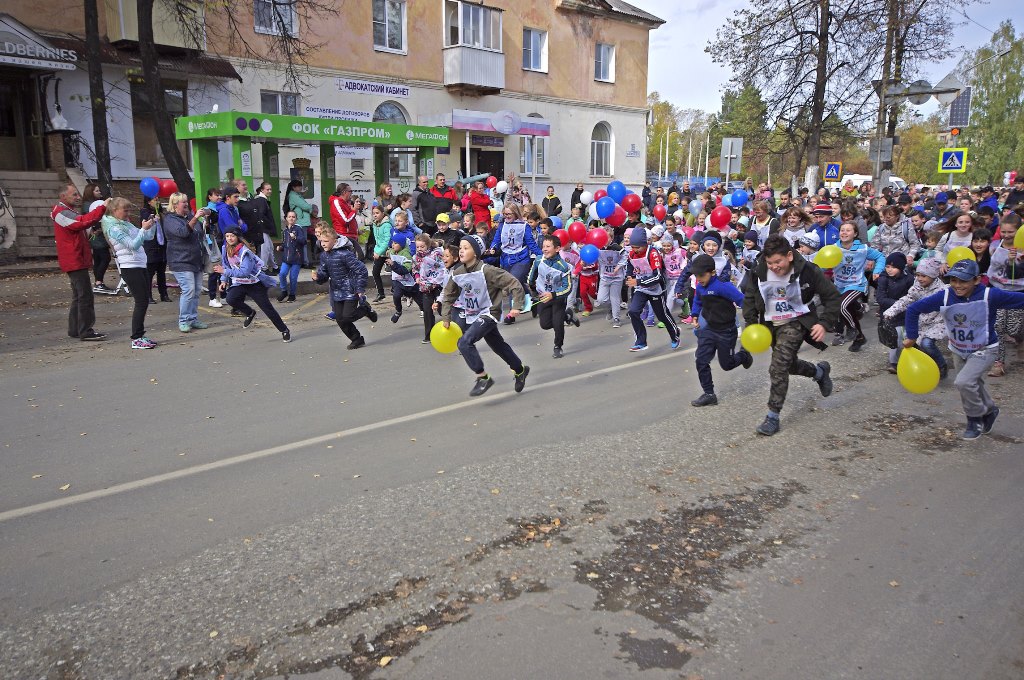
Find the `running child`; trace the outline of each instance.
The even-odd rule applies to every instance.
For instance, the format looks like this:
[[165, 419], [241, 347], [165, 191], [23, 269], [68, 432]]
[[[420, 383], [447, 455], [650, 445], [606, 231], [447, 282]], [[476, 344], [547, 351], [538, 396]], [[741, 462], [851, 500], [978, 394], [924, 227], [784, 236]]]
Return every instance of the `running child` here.
[[[798, 352], [804, 341], [821, 350], [827, 347], [822, 341], [829, 330], [838, 322], [840, 296], [835, 286], [826, 278], [818, 267], [795, 252], [787, 239], [778, 233], [767, 238], [756, 266], [744, 280], [743, 316], [746, 325], [764, 323], [772, 329], [773, 339], [769, 376], [771, 384], [766, 419], [755, 429], [758, 434], [771, 437], [780, 430], [780, 416], [788, 391], [789, 375], [801, 375], [815, 380], [823, 397], [830, 396], [833, 386], [828, 362], [813, 364], [798, 357]], [[810, 304], [815, 295], [820, 296], [821, 304], [815, 307]]]
[[657, 318], [664, 324], [670, 338], [670, 348], [678, 349], [680, 341], [678, 328], [665, 311], [664, 298], [666, 292], [663, 262], [657, 249], [649, 245], [646, 230], [642, 228], [634, 228], [630, 236], [630, 248], [626, 268], [626, 285], [633, 290], [628, 313], [636, 336], [635, 342], [628, 350], [634, 352], [647, 350], [647, 332], [642, 319], [643, 309], [650, 303]]
[[1017, 310], [1024, 309], [1024, 292], [1014, 292], [982, 285], [977, 261], [961, 260], [948, 269], [949, 288], [911, 304], [906, 311], [906, 332], [905, 347], [913, 347], [919, 335], [919, 318], [922, 313], [939, 312], [944, 321], [954, 364], [960, 370], [954, 383], [959, 392], [968, 423], [961, 438], [971, 440], [990, 432], [1000, 411], [985, 386], [985, 376], [996, 360], [998, 349], [998, 337], [995, 327], [998, 309]]
[[414, 267], [406, 234], [401, 231], [396, 230], [392, 236], [391, 251], [388, 256], [387, 261], [391, 268], [392, 290], [392, 296], [395, 312], [391, 318], [391, 323], [397, 323], [403, 313], [402, 304], [403, 297], [411, 298], [423, 310], [423, 298], [416, 284]]
[[[905, 326], [905, 310], [914, 302], [944, 290], [945, 286], [940, 277], [941, 262], [933, 257], [918, 263], [913, 284], [904, 296], [900, 298], [883, 312], [884, 319], [898, 326]], [[944, 357], [937, 344], [948, 341], [944, 321], [938, 312], [921, 314], [919, 321], [919, 329], [918, 346], [936, 362], [940, 372], [940, 380], [947, 377], [948, 368]]]
[[420, 292], [423, 312], [424, 334], [423, 344], [430, 344], [430, 331], [435, 324], [434, 304], [445, 282], [445, 267], [442, 248], [440, 240], [434, 240], [426, 232], [422, 232], [416, 236], [417, 251], [413, 259], [416, 280]]
[[593, 310], [593, 302], [597, 295], [598, 291], [598, 285], [599, 265], [597, 261], [589, 264], [579, 259], [574, 268], [573, 275], [578, 278], [578, 293], [584, 310], [581, 314], [585, 317], [589, 317]]
[[330, 299], [335, 322], [351, 342], [346, 349], [353, 350], [365, 346], [365, 340], [356, 327], [354, 322], [365, 316], [373, 322], [377, 321], [377, 314], [370, 306], [365, 297], [365, 290], [368, 276], [365, 265], [358, 258], [351, 243], [347, 237], [338, 234], [329, 223], [320, 220], [315, 233], [323, 250], [317, 269], [311, 274], [312, 280], [320, 284], [330, 283]]
[[697, 256], [691, 264], [690, 269], [697, 282], [693, 310], [693, 324], [698, 341], [695, 357], [696, 367], [703, 394], [691, 402], [691, 406], [698, 407], [719, 404], [715, 391], [710, 363], [717, 353], [722, 370], [729, 371], [741, 365], [748, 370], [753, 362], [753, 357], [745, 348], [736, 353], [735, 348], [738, 334], [736, 322], [736, 308], [743, 305], [744, 295], [731, 283], [721, 281], [715, 274], [715, 264], [712, 258], [703, 254]]
[[612, 321], [612, 328], [621, 328], [620, 312], [621, 308], [620, 301], [624, 282], [626, 265], [628, 254], [621, 245], [610, 240], [604, 249], [600, 249], [598, 258], [599, 272], [599, 284], [595, 308], [606, 302], [609, 306], [607, 318]]
[[513, 320], [521, 312], [525, 301], [524, 289], [516, 277], [504, 269], [483, 264], [480, 259], [485, 247], [481, 237], [466, 235], [460, 243], [459, 250], [460, 264], [456, 265], [442, 295], [441, 319], [445, 328], [450, 326], [453, 306], [457, 303], [464, 310], [468, 327], [458, 342], [458, 346], [467, 364], [477, 377], [469, 396], [480, 396], [493, 386], [494, 381], [485, 370], [483, 362], [475, 346], [482, 338], [510, 368], [514, 375], [514, 388], [517, 393], [523, 390], [529, 371], [501, 335], [497, 319], [501, 314], [502, 296], [512, 295], [512, 306], [508, 313]]
[[[559, 256], [560, 242], [557, 236], [545, 235], [542, 239], [542, 257], [535, 259], [528, 277], [528, 284], [538, 303], [532, 308], [537, 311], [541, 328], [545, 330], [554, 329], [554, 341], [553, 358], [559, 359], [563, 357], [564, 332], [567, 318], [571, 319], [571, 310], [567, 308], [568, 296], [571, 289], [571, 272], [568, 264]], [[575, 325], [579, 326], [579, 320], [574, 320]]]
[[[879, 276], [877, 281], [876, 300], [879, 306], [879, 312], [881, 316], [898, 301], [908, 293], [913, 283], [913, 278], [906, 272], [907, 256], [898, 250], [889, 254], [886, 259], [884, 272]], [[900, 351], [900, 347], [888, 350], [888, 371], [895, 375]], [[902, 315], [892, 320], [898, 331], [902, 330], [903, 320]]]
[[873, 262], [872, 278], [876, 279], [884, 272], [885, 256], [879, 251], [863, 244], [857, 238], [857, 225], [847, 222], [840, 225], [838, 246], [842, 252], [842, 261], [833, 269], [833, 281], [841, 296], [840, 313], [841, 317], [840, 325], [837, 329], [832, 343], [835, 347], [844, 344], [847, 330], [855, 330], [855, 336], [849, 348], [850, 352], [858, 352], [867, 341], [860, 324], [867, 296], [868, 280], [865, 270], [867, 261]]

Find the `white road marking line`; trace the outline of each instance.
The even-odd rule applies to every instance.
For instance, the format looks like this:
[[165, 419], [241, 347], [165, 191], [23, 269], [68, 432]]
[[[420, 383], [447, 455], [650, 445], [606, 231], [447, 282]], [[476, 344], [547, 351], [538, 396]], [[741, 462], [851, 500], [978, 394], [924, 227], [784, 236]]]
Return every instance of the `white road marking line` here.
[[[450, 413], [475, 405], [511, 398], [514, 394], [502, 392], [380, 421], [219, 460], [75, 495], [0, 512], [0, 523], [15, 519], [137, 490], [223, 468], [265, 458], [319, 444], [390, 427], [396, 425]], [[695, 352], [693, 347], [664, 354], [570, 376], [539, 384], [528, 383], [528, 393], [576, 382], [592, 377], [612, 373], [666, 360]]]

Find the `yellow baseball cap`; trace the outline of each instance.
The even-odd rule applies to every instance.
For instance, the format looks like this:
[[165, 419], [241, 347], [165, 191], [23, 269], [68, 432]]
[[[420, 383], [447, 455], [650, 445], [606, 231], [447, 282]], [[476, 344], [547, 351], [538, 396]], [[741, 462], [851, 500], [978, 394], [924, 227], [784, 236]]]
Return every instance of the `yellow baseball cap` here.
[[450, 223], [450, 216], [446, 213], [439, 213], [436, 218], [436, 222], [446, 223], [446, 224]]

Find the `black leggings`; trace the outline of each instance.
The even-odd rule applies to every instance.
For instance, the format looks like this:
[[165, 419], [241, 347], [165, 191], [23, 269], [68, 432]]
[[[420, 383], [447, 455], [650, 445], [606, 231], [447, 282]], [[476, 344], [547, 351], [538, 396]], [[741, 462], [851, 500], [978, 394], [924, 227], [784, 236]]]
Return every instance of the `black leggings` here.
[[384, 296], [385, 295], [383, 286], [382, 273], [383, 268], [386, 262], [384, 257], [379, 257], [373, 260], [373, 265], [371, 274], [376, 288], [378, 297]]
[[148, 263], [146, 270], [148, 275], [147, 280], [148, 284], [147, 289], [148, 296], [152, 297], [152, 286], [154, 275], [155, 274], [159, 294], [161, 298], [167, 297], [166, 272], [166, 261], [157, 263]]
[[145, 317], [149, 306], [150, 292], [146, 285], [151, 281], [146, 268], [138, 267], [120, 269], [121, 277], [128, 286], [134, 301], [132, 317], [132, 324], [131, 339], [135, 340], [145, 336]]
[[213, 272], [209, 274], [207, 284], [209, 299], [214, 300], [218, 295], [220, 278], [220, 274]]
[[98, 284], [103, 282], [106, 273], [111, 261], [111, 253], [109, 247], [92, 248], [93, 264], [93, 270], [95, 281]]
[[557, 296], [546, 302], [537, 303], [540, 326], [543, 330], [554, 329], [554, 344], [558, 347], [562, 347], [564, 340], [566, 307], [568, 300], [566, 296]]
[[860, 323], [863, 313], [862, 301], [866, 298], [866, 294], [858, 290], [849, 290], [841, 294], [840, 307], [840, 333], [843, 327], [847, 329], [855, 329], [857, 334], [856, 338], [860, 339], [864, 338]]
[[397, 314], [402, 314], [402, 297], [410, 297], [424, 312], [424, 316], [426, 316], [426, 312], [424, 308], [424, 299], [417, 285], [405, 286], [393, 283], [392, 288], [393, 303]]
[[433, 306], [441, 290], [433, 288], [421, 293], [421, 305], [423, 313], [424, 325], [424, 340], [429, 341], [431, 331], [436, 322]]
[[254, 314], [254, 310], [244, 302], [247, 297], [251, 298], [281, 333], [289, 329], [269, 300], [267, 289], [261, 282], [251, 284], [240, 284], [231, 286], [227, 291], [226, 300], [231, 307], [240, 311], [247, 316]]

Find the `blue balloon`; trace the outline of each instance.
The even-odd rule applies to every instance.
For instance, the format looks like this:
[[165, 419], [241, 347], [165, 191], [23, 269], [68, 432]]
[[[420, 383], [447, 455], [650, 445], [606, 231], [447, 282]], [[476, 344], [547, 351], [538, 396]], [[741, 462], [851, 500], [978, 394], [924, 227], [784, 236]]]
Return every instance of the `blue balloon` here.
[[689, 204], [689, 212], [695, 217], [697, 217], [703, 208], [702, 202], [698, 199], [693, 199]]
[[616, 202], [611, 196], [605, 196], [597, 201], [595, 211], [598, 217], [603, 220], [610, 216], [615, 212]]
[[140, 181], [140, 191], [146, 198], [151, 199], [157, 196], [160, 189], [159, 184], [155, 179], [148, 177]]
[[729, 194], [725, 194], [722, 198], [721, 204], [726, 207], [733, 207], [733, 195]]
[[607, 195], [612, 198], [616, 204], [621, 204], [623, 198], [627, 195], [628, 191], [624, 184], [618, 180], [614, 180], [607, 185]]
[[595, 246], [591, 244], [585, 244], [580, 251], [580, 257], [583, 262], [589, 265], [597, 262], [599, 258], [599, 249]]
[[559, 229], [563, 227], [563, 222], [561, 218], [557, 216], [551, 216], [550, 219], [553, 225], [554, 229]]
[[732, 205], [735, 207], [741, 207], [746, 206], [749, 200], [749, 195], [744, 189], [737, 189], [732, 194]]

